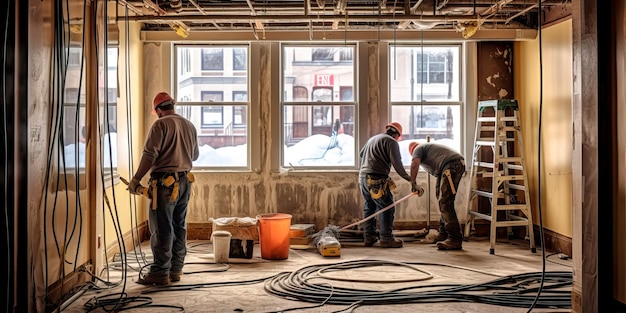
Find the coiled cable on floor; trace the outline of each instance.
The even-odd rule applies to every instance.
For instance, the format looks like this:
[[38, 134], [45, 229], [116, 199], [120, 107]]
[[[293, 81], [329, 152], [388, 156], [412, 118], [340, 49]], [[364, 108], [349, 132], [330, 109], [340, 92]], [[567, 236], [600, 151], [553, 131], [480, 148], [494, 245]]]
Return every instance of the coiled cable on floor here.
[[[265, 281], [265, 288], [266, 292], [275, 296], [286, 299], [312, 303], [321, 303], [337, 305], [367, 305], [379, 305], [448, 302], [472, 302], [511, 307], [528, 307], [536, 300], [535, 306], [539, 308], [571, 308], [571, 295], [569, 291], [561, 288], [571, 286], [572, 282], [572, 272], [546, 272], [543, 281], [543, 291], [540, 297], [533, 295], [539, 290], [529, 286], [542, 280], [542, 273], [526, 273], [502, 277], [484, 283], [463, 285], [463, 284], [418, 285], [383, 291], [364, 289], [359, 289], [331, 286], [327, 283], [311, 283], [312, 279], [324, 279], [317, 274], [326, 271], [327, 264], [307, 266], [290, 273], [281, 273]], [[361, 266], [384, 266], [388, 265], [397, 266], [397, 262], [374, 260], [360, 260], [331, 265], [334, 271], [341, 267], [350, 268]], [[429, 289], [425, 291], [416, 291], [419, 289]]]

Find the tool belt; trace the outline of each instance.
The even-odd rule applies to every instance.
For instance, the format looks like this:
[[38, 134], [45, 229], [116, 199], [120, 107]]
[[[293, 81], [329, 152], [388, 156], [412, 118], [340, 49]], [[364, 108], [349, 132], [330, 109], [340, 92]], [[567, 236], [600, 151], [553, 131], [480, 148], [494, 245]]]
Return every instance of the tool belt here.
[[442, 176], [448, 177], [447, 178], [447, 180], [449, 184], [453, 195], [457, 193], [456, 187], [455, 189], [454, 183], [451, 176], [450, 165], [455, 162], [460, 162], [464, 168], [465, 166], [465, 161], [462, 159], [457, 159], [459, 160], [454, 160], [446, 163], [443, 167], [444, 169], [441, 174], [437, 176], [436, 191], [436, 197], [439, 198], [440, 188], [440, 181]]
[[366, 175], [366, 182], [372, 199], [380, 199], [385, 193], [387, 189], [392, 190], [396, 188], [395, 182], [389, 177], [376, 178], [370, 175]]
[[172, 188], [172, 192], [170, 198], [170, 202], [174, 202], [178, 198], [179, 192], [179, 184], [180, 178], [186, 176], [190, 183], [192, 183], [196, 180], [194, 176], [191, 172], [185, 171], [181, 172], [154, 172], [150, 174], [151, 178], [149, 182], [150, 193], [152, 200], [152, 209], [155, 210], [157, 205], [157, 187], [161, 187]]

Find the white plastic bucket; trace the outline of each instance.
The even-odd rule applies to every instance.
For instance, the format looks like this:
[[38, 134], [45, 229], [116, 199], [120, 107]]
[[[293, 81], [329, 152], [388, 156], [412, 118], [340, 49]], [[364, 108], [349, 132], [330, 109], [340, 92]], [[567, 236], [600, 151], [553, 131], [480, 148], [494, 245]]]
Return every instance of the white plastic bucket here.
[[227, 231], [214, 231], [211, 237], [212, 237], [214, 257], [215, 263], [227, 263], [229, 260], [230, 247], [231, 233]]

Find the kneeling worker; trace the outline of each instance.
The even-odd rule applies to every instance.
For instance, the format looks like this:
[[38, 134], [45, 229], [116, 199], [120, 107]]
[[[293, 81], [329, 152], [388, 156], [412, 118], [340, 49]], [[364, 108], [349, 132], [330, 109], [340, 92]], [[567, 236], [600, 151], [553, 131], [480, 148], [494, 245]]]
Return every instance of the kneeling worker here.
[[409, 143], [409, 151], [412, 156], [410, 175], [410, 180], [413, 191], [417, 190], [416, 178], [420, 165], [431, 175], [437, 177], [436, 190], [441, 216], [438, 236], [435, 241], [439, 250], [461, 250], [463, 237], [455, 209], [455, 198], [460, 180], [465, 171], [465, 165], [463, 156], [445, 145], [434, 143], [427, 143], [419, 144], [416, 142]]

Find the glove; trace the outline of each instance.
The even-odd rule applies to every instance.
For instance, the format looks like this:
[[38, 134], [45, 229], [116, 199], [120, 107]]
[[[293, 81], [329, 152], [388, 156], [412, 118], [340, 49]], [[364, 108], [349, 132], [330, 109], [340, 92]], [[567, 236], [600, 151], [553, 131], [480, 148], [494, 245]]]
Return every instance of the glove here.
[[424, 189], [422, 187], [418, 186], [416, 182], [415, 181], [411, 183], [412, 188], [412, 192], [416, 193], [421, 197], [424, 193]]
[[141, 192], [143, 188], [138, 188], [140, 187], [144, 187], [140, 185], [140, 180], [136, 178], [134, 178], [129, 182], [127, 190], [132, 194], [139, 195], [143, 194]]

